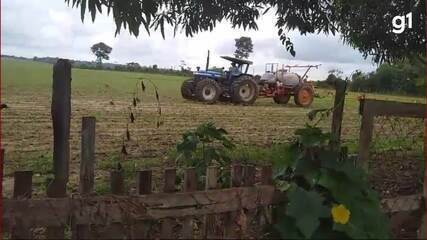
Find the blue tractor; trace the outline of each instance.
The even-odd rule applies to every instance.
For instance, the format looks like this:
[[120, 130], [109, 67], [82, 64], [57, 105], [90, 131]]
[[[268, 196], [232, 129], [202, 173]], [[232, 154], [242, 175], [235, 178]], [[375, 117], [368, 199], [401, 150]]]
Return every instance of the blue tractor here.
[[259, 92], [258, 84], [253, 76], [247, 73], [249, 66], [253, 63], [247, 60], [226, 56], [222, 56], [220, 57], [231, 62], [231, 68], [227, 71], [216, 71], [208, 69], [209, 61], [209, 57], [206, 65], [206, 70], [199, 70], [193, 74], [193, 78], [184, 81], [181, 87], [181, 91], [183, 98], [191, 100], [197, 100], [206, 103], [214, 103], [218, 101], [230, 101], [237, 104], [249, 105], [254, 103], [258, 96]]

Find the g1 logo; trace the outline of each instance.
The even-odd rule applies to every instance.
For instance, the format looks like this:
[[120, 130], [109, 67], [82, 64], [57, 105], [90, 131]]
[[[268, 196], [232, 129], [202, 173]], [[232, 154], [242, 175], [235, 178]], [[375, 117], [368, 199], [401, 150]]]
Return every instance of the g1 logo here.
[[393, 33], [400, 34], [404, 32], [406, 28], [406, 19], [407, 21], [409, 30], [410, 29], [412, 29], [412, 13], [409, 13], [404, 16], [397, 16], [393, 17], [392, 21], [393, 29]]

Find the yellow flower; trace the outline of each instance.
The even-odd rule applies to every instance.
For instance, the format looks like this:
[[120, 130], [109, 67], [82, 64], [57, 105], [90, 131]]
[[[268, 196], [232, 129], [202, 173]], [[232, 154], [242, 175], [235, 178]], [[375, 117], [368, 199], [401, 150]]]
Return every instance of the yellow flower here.
[[333, 218], [334, 222], [342, 224], [347, 224], [350, 218], [350, 211], [342, 204], [339, 205], [335, 205], [332, 209], [331, 211]]

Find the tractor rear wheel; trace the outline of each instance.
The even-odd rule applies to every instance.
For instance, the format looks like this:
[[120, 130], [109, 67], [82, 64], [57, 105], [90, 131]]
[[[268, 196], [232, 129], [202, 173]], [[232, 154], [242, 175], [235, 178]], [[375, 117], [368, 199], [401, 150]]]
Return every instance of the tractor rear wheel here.
[[253, 104], [256, 100], [258, 96], [259, 92], [258, 85], [254, 79], [252, 77], [248, 76], [241, 76], [233, 82], [232, 87], [232, 102], [240, 104], [249, 105]]
[[308, 84], [303, 84], [302, 86], [296, 89], [294, 96], [294, 101], [296, 105], [304, 107], [307, 107], [311, 105], [313, 101], [314, 97], [314, 91], [312, 87]]
[[184, 99], [189, 99], [189, 100], [193, 99], [193, 92], [194, 84], [193, 79], [188, 79], [183, 82], [181, 88], [181, 94]]
[[218, 99], [221, 94], [221, 89], [219, 85], [215, 80], [207, 78], [200, 81], [196, 84], [195, 92], [196, 98], [200, 101], [207, 103], [215, 103]]
[[286, 104], [288, 103], [290, 99], [290, 95], [288, 94], [286, 95], [278, 96], [274, 96], [273, 99], [276, 104]]

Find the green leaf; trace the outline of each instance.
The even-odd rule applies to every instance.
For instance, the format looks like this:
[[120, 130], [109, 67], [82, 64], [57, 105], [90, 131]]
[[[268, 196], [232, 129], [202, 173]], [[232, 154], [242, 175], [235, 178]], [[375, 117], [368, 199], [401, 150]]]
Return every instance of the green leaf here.
[[275, 184], [277, 189], [282, 192], [284, 192], [288, 190], [291, 186], [291, 184], [289, 182], [281, 180], [276, 180], [276, 184]]
[[299, 187], [295, 187], [288, 194], [289, 201], [288, 208], [286, 214], [296, 219], [296, 224], [299, 229], [305, 238], [310, 238], [319, 226], [320, 223], [319, 218], [324, 218], [329, 217], [330, 213], [329, 212], [330, 209], [323, 205], [324, 199], [320, 194], [314, 191], [307, 191]]
[[81, 19], [82, 23], [84, 21], [86, 6], [86, 0], [82, 0], [81, 3]]
[[297, 226], [296, 228], [295, 220], [290, 217], [286, 216], [281, 216], [278, 222], [274, 225], [274, 229], [280, 234], [280, 238], [285, 239], [302, 239], [303, 237], [300, 232], [298, 228]]

